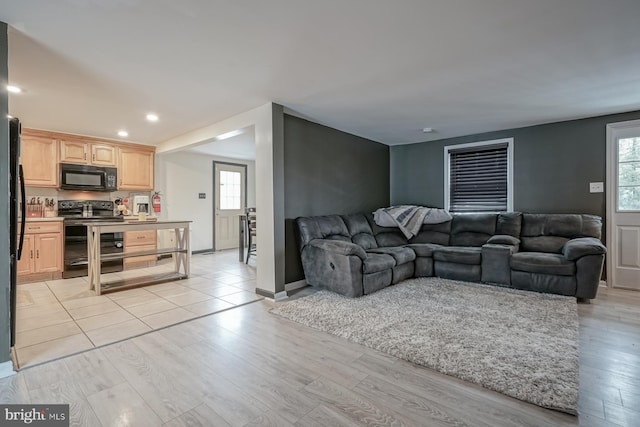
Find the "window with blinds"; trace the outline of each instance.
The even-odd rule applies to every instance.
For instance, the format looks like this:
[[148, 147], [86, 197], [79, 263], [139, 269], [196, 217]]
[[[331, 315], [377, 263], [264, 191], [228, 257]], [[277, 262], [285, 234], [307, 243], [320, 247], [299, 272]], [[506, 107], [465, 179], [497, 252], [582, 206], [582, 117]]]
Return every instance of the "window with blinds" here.
[[512, 138], [507, 140], [493, 141], [449, 146], [445, 147], [445, 182], [449, 184], [445, 190], [446, 200], [446, 209], [455, 213], [467, 213], [490, 212], [512, 211], [511, 182], [511, 160]]

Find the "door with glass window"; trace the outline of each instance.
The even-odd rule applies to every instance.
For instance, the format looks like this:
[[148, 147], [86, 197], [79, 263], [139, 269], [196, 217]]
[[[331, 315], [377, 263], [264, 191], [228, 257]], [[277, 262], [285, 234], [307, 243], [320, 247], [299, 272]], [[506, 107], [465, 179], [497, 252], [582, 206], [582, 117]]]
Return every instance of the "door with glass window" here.
[[220, 250], [229, 249], [238, 247], [239, 239], [239, 216], [244, 213], [245, 203], [245, 194], [246, 168], [245, 166], [216, 163], [214, 169], [215, 176], [214, 180], [215, 200], [214, 231], [215, 229], [215, 249]]
[[640, 290], [640, 121], [629, 122], [612, 124], [608, 126], [608, 133], [607, 150], [609, 178], [608, 211], [609, 218], [607, 231], [608, 235], [608, 280], [611, 286], [615, 287]]

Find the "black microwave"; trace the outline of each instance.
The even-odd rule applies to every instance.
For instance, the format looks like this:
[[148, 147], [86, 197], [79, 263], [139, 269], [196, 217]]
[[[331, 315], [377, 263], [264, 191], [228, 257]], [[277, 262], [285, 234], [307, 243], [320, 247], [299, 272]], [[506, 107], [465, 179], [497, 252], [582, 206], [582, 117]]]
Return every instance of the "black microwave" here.
[[117, 190], [117, 168], [101, 167], [61, 163], [60, 166], [60, 189], [69, 190], [101, 191], [110, 192]]

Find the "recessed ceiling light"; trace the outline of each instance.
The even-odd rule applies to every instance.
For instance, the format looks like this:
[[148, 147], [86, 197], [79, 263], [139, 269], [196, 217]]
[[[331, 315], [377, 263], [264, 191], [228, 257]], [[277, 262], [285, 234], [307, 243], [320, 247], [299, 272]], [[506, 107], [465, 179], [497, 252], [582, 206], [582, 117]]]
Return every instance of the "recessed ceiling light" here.
[[127, 131], [125, 130], [122, 130], [118, 131], [118, 136], [123, 137], [127, 137], [129, 135]]
[[423, 128], [423, 132], [426, 133], [430, 133], [434, 132], [434, 129], [432, 128]]
[[23, 90], [19, 87], [11, 85], [7, 85], [6, 88], [9, 92], [14, 93], [21, 93], [22, 91]]
[[146, 119], [151, 122], [155, 122], [158, 121], [159, 118], [158, 115], [157, 115], [153, 113], [150, 113], [146, 115]]

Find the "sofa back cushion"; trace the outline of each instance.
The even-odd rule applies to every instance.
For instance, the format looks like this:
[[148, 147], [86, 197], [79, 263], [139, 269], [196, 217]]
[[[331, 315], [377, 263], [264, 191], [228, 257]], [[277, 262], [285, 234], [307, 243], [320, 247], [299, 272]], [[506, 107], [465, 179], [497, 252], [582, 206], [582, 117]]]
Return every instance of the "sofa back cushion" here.
[[315, 239], [341, 240], [351, 242], [350, 234], [342, 218], [338, 215], [330, 215], [328, 216], [302, 217], [296, 219], [299, 231], [299, 249], [301, 250], [310, 242]]
[[520, 251], [556, 253], [561, 253], [564, 245], [570, 239], [582, 237], [590, 237], [601, 238], [602, 221], [600, 217], [592, 215], [570, 214], [522, 214], [521, 243]]
[[443, 245], [445, 246], [449, 244], [452, 220], [437, 224], [423, 224], [418, 234], [411, 239], [409, 243], [429, 243]]
[[408, 242], [406, 238], [398, 227], [381, 227], [375, 223], [372, 214], [367, 213], [365, 216], [369, 223], [378, 247], [393, 247], [406, 245]]
[[452, 220], [450, 240], [449, 243], [450, 246], [467, 246], [476, 247], [484, 245], [492, 235], [496, 234], [497, 214], [455, 214]]
[[346, 226], [351, 237], [352, 242], [360, 246], [366, 250], [376, 248], [378, 247], [377, 243], [370, 225], [364, 214], [354, 214], [352, 215], [343, 215], [342, 218]]
[[503, 212], [498, 214], [497, 218], [496, 231], [496, 235], [509, 235], [520, 239], [521, 232], [522, 220], [522, 213], [518, 212]]

